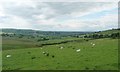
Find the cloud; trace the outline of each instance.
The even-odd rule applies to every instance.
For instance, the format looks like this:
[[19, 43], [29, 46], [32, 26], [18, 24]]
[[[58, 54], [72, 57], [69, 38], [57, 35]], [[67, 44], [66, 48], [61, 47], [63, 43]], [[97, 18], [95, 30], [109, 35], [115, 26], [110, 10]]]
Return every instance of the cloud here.
[[[73, 17], [78, 17], [86, 15], [93, 13], [99, 12], [112, 9], [117, 8], [118, 4], [117, 6], [117, 3], [110, 3], [112, 2], [107, 3], [97, 2], [99, 3], [95, 3], [89, 2], [91, 3], [85, 3], [85, 5], [83, 5], [83, 7], [77, 11], [72, 12], [71, 15]], [[84, 8], [84, 6], [85, 6], [85, 7]], [[84, 11], [84, 9], [85, 9], [85, 10]]]
[[[23, 29], [28, 28], [26, 29], [31, 28], [32, 28], [32, 25], [29, 24], [29, 22], [18, 16], [12, 16], [14, 15], [10, 16], [5, 19], [4, 19], [2, 23], [0, 23], [2, 28], [5, 28], [3, 27], [8, 28], [19, 28]], [[6, 20], [7, 20], [7, 21], [6, 22]]]
[[47, 30], [51, 30], [70, 31], [68, 30], [77, 31], [88, 31], [108, 29], [114, 27], [114, 28], [117, 27], [117, 18], [115, 18], [117, 13], [113, 14], [105, 14], [98, 18], [93, 19], [91, 16], [90, 18], [94, 20], [90, 21], [86, 19], [79, 19], [82, 18], [84, 16], [89, 15], [94, 13], [98, 13], [100, 12], [112, 10], [112, 9], [117, 8], [117, 3], [115, 2], [79, 2], [41, 2], [37, 0], [1, 0], [0, 5], [0, 27], [5, 28], [29, 28], [34, 29]]
[[76, 19], [68, 20], [66, 21], [61, 24], [57, 24], [56, 26], [58, 31], [61, 30], [66, 30], [81, 31], [96, 31], [105, 30], [113, 28], [118, 28], [118, 14], [108, 14], [106, 15], [96, 19], [93, 20], [95, 21], [82, 20], [78, 19], [77, 21]]

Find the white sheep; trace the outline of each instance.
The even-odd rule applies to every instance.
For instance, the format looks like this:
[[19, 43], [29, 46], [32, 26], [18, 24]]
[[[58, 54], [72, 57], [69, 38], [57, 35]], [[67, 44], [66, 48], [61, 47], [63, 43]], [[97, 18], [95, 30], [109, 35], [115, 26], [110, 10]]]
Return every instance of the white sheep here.
[[95, 46], [95, 44], [91, 42], [92, 46]]
[[11, 55], [6, 55], [7, 58], [11, 57]]
[[95, 44], [92, 44], [92, 46], [95, 46]]
[[45, 52], [42, 53], [45, 54]]
[[65, 47], [60, 47], [60, 49], [63, 49]]
[[77, 52], [82, 51], [79, 49], [77, 50], [75, 51]]
[[92, 44], [92, 47], [96, 46], [94, 45], [96, 44]]

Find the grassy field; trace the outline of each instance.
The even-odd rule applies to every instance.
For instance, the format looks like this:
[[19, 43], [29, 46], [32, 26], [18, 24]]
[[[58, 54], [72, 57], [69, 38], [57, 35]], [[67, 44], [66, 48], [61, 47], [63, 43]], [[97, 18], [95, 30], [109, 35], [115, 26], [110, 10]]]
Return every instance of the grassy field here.
[[[3, 50], [2, 54], [3, 60], [3, 70], [118, 70], [118, 39], [113, 39], [107, 38], [90, 40], [86, 41], [85, 39], [79, 38], [69, 38], [57, 39], [50, 41], [45, 41], [37, 42], [34, 40], [28, 40], [22, 39], [24, 40], [13, 39], [9, 39], [3, 38]], [[48, 45], [46, 45], [42, 47], [37, 47], [36, 44], [40, 44], [57, 42], [61, 42], [62, 41], [70, 41], [70, 42], [58, 44]], [[49, 53], [50, 54], [46, 56], [46, 55], [42, 53], [45, 52]], [[93, 48], [91, 43], [94, 43], [95, 45]], [[11, 55], [11, 57], [6, 57], [7, 55]], [[81, 50], [78, 52], [75, 51], [79, 49]], [[62, 50], [61, 48], [62, 46]], [[74, 41], [71, 41], [72, 40]]]

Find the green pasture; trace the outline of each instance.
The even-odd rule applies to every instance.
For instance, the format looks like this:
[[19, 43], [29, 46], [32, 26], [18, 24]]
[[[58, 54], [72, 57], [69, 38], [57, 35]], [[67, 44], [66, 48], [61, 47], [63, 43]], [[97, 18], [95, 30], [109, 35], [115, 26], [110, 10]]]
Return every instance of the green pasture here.
[[[2, 52], [2, 62], [3, 64], [2, 69], [5, 70], [118, 70], [118, 39], [112, 39], [108, 38], [100, 39], [89, 40], [87, 41], [83, 39], [79, 39], [78, 37], [78, 40], [80, 41], [75, 41], [61, 44], [49, 45], [48, 45], [41, 47], [34, 46], [37, 44], [45, 43], [47, 42], [37, 42], [34, 40], [26, 40], [28, 41], [22, 40], [18, 40], [4, 39], [3, 44], [3, 48], [5, 48]], [[62, 39], [57, 39], [53, 41], [49, 41], [46, 43], [52, 42], [58, 42], [62, 41]], [[75, 39], [74, 38], [68, 39], [63, 38], [63, 40], [73, 40], [77, 40], [77, 38]], [[44, 54], [42, 53], [44, 52], [49, 53], [48, 57]], [[93, 48], [91, 43], [94, 43], [95, 45]], [[6, 57], [7, 55], [11, 55], [11, 57]], [[81, 50], [78, 52], [75, 51], [79, 49]], [[63, 49], [60, 48], [63, 47]]]

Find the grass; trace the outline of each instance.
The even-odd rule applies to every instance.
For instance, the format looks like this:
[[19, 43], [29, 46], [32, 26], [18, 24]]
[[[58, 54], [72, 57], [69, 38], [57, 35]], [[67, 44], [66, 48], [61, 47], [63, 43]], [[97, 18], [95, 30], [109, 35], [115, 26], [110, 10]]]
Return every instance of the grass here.
[[[14, 38], [6, 37], [5, 38], [3, 37], [2, 43], [3, 47], [2, 45], [3, 49], [4, 50], [17, 49], [21, 49], [30, 48], [37, 47], [42, 44], [47, 44], [54, 43], [58, 43], [66, 41], [77, 40], [83, 41], [82, 40], [77, 38], [67, 37], [66, 38], [64, 37], [60, 39], [56, 39], [44, 41], [41, 41], [37, 42], [37, 39], [29, 39], [23, 38], [21, 39], [13, 37]], [[38, 37], [38, 39], [39, 39], [39, 38]]]
[[[106, 38], [104, 39], [98, 39], [86, 41], [83, 41], [83, 39], [78, 39], [82, 41], [78, 41], [70, 42], [64, 44], [50, 45], [45, 46], [41, 47], [37, 47], [33, 46], [35, 42], [29, 41], [30, 42], [20, 41], [16, 40], [12, 42], [13, 41], [6, 41], [4, 40], [3, 44], [3, 48], [7, 48], [1, 53], [3, 53], [2, 58], [3, 56], [3, 70], [118, 70], [118, 40], [116, 39], [112, 39]], [[58, 42], [63, 41], [58, 39], [53, 41], [47, 41], [50, 42]], [[10, 48], [18, 45], [16, 44], [20, 44], [18, 46], [19, 49], [14, 49], [18, 47], [16, 47], [13, 49]], [[44, 52], [48, 52], [49, 54], [49, 56], [46, 56], [42, 53]], [[96, 44], [95, 47], [92, 48], [91, 43], [91, 42]], [[66, 39], [64, 38], [63, 40], [78, 40], [73, 38], [69, 39]], [[9, 58], [8, 58], [5, 56], [9, 54], [13, 55]], [[77, 49], [81, 49], [81, 51], [80, 52], [76, 52]], [[65, 48], [61, 49], [60, 48], [61, 46]], [[9, 48], [10, 44], [12, 46]], [[32, 48], [29, 48], [29, 44], [30, 46]], [[54, 58], [52, 57], [53, 55], [54, 57]], [[6, 40], [8, 40], [7, 38]], [[15, 42], [16, 41], [18, 42]]]

